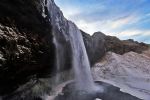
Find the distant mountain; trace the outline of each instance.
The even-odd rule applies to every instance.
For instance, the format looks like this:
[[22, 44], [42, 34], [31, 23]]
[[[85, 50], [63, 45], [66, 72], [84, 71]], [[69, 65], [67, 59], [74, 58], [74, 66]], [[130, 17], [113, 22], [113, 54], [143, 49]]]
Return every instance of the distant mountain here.
[[149, 48], [149, 45], [145, 43], [141, 43], [133, 40], [133, 39], [124, 40], [120, 40], [120, 39], [114, 36], [108, 36], [101, 32], [97, 32], [95, 33], [91, 36], [88, 34], [82, 31], [81, 31], [82, 33], [85, 45], [85, 47], [86, 47], [89, 58], [90, 61], [92, 65], [97, 61], [101, 59], [105, 54], [105, 53], [109, 51], [119, 54], [121, 54], [121, 55], [128, 52], [132, 51], [137, 53], [141, 53]]

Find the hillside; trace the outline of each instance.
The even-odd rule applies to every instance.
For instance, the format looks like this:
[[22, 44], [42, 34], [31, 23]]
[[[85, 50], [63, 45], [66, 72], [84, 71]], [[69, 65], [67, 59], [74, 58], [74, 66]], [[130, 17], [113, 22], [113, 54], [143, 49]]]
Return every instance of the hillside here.
[[[135, 96], [145, 100], [149, 100], [150, 98], [150, 78], [149, 80], [150, 74], [150, 56], [144, 54], [140, 54], [133, 52], [131, 52], [121, 55], [110, 52], [108, 52], [104, 58], [100, 62], [96, 63], [94, 67], [93, 66], [93, 71], [92, 71], [94, 79], [96, 80], [100, 80], [114, 85], [120, 87], [122, 91], [129, 93]], [[150, 53], [149, 51], [145, 51], [148, 53]]]

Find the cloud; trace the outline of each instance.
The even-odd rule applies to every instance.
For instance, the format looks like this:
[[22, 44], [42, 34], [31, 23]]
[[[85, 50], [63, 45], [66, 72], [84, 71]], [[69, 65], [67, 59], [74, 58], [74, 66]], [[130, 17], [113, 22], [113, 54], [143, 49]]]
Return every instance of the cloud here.
[[136, 23], [138, 20], [138, 18], [136, 18], [132, 15], [123, 17], [113, 20], [114, 19], [106, 20], [102, 20], [101, 22], [101, 20], [90, 22], [83, 20], [78, 20], [75, 22], [77, 26], [86, 32], [90, 34], [93, 34], [93, 32], [100, 31], [101, 31], [107, 34], [113, 33], [116, 34], [114, 33], [119, 31], [116, 31], [117, 29], [125, 26], [131, 24]]
[[[66, 13], [64, 13], [65, 18], [70, 19], [72, 19], [70, 17], [75, 15], [81, 13], [81, 10], [78, 8], [73, 8], [72, 6], [72, 8], [66, 7], [65, 9], [64, 7], [62, 11], [66, 11]], [[71, 10], [73, 9], [74, 11]]]
[[150, 30], [127, 30], [123, 31], [117, 35], [120, 36], [121, 38], [121, 36], [125, 37], [129, 37], [133, 36], [131, 37], [142, 35], [146, 36], [150, 36]]
[[78, 20], [80, 21], [75, 22], [78, 27], [89, 34], [91, 34], [92, 36], [93, 32], [99, 31], [101, 26], [101, 22], [96, 21], [98, 22], [93, 22], [89, 23], [83, 20]]
[[[109, 35], [115, 35], [121, 38], [126, 39], [130, 38], [134, 38], [141, 41], [141, 40], [144, 41], [143, 39], [147, 40], [146, 36], [149, 37], [150, 21], [150, 10], [149, 6], [150, 6], [149, 0], [115, 0], [115, 3], [114, 0], [72, 0], [55, 0], [63, 12], [65, 17], [70, 20], [76, 23], [77, 26], [84, 31], [92, 35], [94, 32], [99, 31]], [[141, 35], [141, 39], [140, 37]]]
[[137, 22], [138, 20], [138, 18], [137, 18], [133, 15], [129, 16], [126, 16], [122, 18], [120, 18], [116, 20], [111, 21], [109, 26], [110, 26], [111, 29], [114, 29], [122, 27], [128, 24], [132, 24]]
[[132, 30], [126, 30], [119, 33], [117, 35], [119, 38], [124, 40], [125, 39], [130, 39], [128, 38], [132, 39], [136, 39], [134, 40], [147, 43], [150, 43], [150, 30], [140, 30], [136, 29], [138, 30], [134, 30], [130, 29]]

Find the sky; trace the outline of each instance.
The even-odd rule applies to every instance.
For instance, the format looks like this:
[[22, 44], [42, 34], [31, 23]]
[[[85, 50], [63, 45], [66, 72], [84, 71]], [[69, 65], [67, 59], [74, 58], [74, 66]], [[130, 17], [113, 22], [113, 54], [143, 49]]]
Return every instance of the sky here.
[[55, 0], [55, 2], [59, 7], [62, 11], [65, 17], [70, 20], [74, 22], [80, 29], [92, 35], [94, 32], [98, 32], [99, 31], [105, 33], [105, 34], [119, 37], [121, 39], [132, 39], [136, 40], [140, 42], [150, 43], [150, 0]]

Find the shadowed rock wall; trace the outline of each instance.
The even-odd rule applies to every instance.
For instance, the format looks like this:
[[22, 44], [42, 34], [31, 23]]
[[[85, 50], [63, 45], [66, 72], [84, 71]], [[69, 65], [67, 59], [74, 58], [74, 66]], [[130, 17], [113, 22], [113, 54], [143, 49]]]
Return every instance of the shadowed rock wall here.
[[54, 64], [55, 49], [53, 44], [52, 41], [53, 36], [52, 38], [51, 26], [47, 18], [43, 17], [43, 13], [46, 15], [48, 16], [48, 13], [44, 12], [43, 11], [44, 7], [44, 2], [41, 1], [43, 0], [1, 0], [0, 3], [0, 94], [4, 94], [12, 91], [17, 88], [18, 88], [19, 85], [24, 83], [33, 77], [43, 77], [52, 72]]

